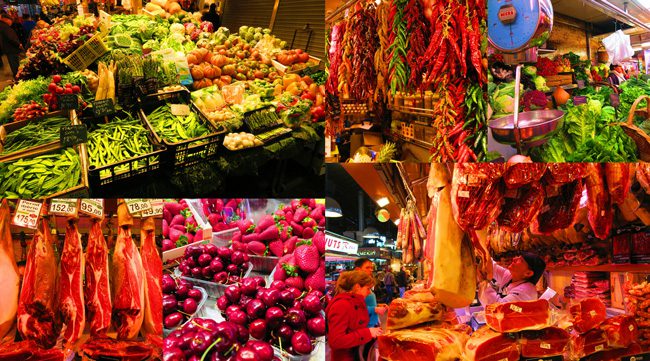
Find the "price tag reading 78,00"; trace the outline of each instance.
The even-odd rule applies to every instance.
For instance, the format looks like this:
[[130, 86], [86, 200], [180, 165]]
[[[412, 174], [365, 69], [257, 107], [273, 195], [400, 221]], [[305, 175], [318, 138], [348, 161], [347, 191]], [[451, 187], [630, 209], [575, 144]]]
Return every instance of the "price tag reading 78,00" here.
[[125, 199], [129, 213], [132, 215], [151, 209], [151, 205], [149, 202], [142, 199]]
[[41, 209], [42, 207], [42, 203], [23, 200], [19, 200], [16, 212], [13, 218], [12, 224], [20, 227], [24, 227], [33, 229], [37, 229], [37, 222], [40, 216]]

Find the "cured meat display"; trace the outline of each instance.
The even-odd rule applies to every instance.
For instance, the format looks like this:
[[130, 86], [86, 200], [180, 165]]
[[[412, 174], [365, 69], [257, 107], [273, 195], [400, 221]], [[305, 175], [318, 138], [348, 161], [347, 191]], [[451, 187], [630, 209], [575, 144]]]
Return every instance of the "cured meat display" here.
[[634, 173], [635, 164], [630, 163], [605, 163], [605, 172], [607, 187], [613, 204], [622, 204], [625, 200], [630, 190], [631, 178]]
[[107, 359], [116, 359], [128, 361], [141, 361], [145, 360], [151, 356], [153, 352], [152, 348], [142, 343], [116, 340], [109, 338], [98, 338], [85, 343], [82, 351], [85, 356], [95, 359], [100, 359], [100, 357]]
[[572, 277], [572, 281], [571, 285], [565, 289], [565, 297], [575, 299], [598, 298], [607, 306], [611, 306], [609, 273], [605, 272], [575, 272]]
[[120, 339], [132, 339], [138, 335], [144, 318], [145, 310], [145, 276], [141, 257], [131, 236], [132, 217], [128, 214], [125, 203], [118, 206], [118, 234], [112, 259], [112, 283], [113, 311], [112, 318]]
[[394, 331], [386, 335], [379, 336], [377, 340], [379, 351], [381, 358], [391, 361], [399, 361], [403, 360], [416, 361], [436, 361], [460, 359], [463, 353], [463, 348], [469, 336], [465, 333], [443, 328], [423, 328], [421, 329], [413, 329]]
[[418, 214], [418, 211], [413, 202], [409, 201], [407, 204], [406, 208], [402, 209], [398, 231], [396, 244], [397, 248], [402, 249], [402, 261], [406, 263], [412, 263], [422, 256], [423, 242], [426, 236], [426, 232]]
[[17, 313], [20, 281], [14, 253], [13, 245], [10, 228], [10, 209], [5, 198], [0, 205], [0, 275], [0, 290], [2, 290], [2, 297], [0, 297], [0, 344], [3, 341], [13, 341], [15, 333], [14, 327]]
[[639, 330], [638, 343], [644, 347], [650, 345], [650, 283], [645, 281], [638, 283], [627, 283], [623, 286], [626, 293], [624, 301], [625, 301], [626, 313], [634, 316]]
[[85, 269], [85, 297], [88, 313], [87, 317], [90, 322], [90, 331], [92, 336], [96, 337], [105, 335], [110, 326], [112, 309], [109, 280], [108, 255], [108, 250], [106, 242], [102, 232], [100, 222], [94, 221], [91, 227], [88, 239]]
[[57, 277], [58, 271], [52, 242], [50, 238], [51, 234], [46, 220], [41, 219], [39, 227], [36, 231], [28, 252], [20, 295], [17, 315], [17, 329], [24, 340], [32, 340], [44, 348], [50, 348], [54, 346], [60, 330], [60, 324], [56, 311], [56, 301], [58, 297]]
[[502, 210], [497, 220], [500, 227], [509, 232], [518, 233], [524, 231], [530, 224], [541, 208], [544, 201], [544, 190], [540, 183], [535, 182], [529, 185], [524, 186], [518, 189], [514, 192], [514, 196], [508, 197], [510, 192], [506, 193], [505, 201], [503, 205]]
[[23, 341], [1, 345], [0, 346], [0, 360], [7, 361], [61, 361], [64, 359], [64, 355], [61, 350], [53, 349], [47, 350], [42, 348], [33, 341]]
[[431, 292], [427, 291], [417, 292], [410, 291], [405, 293], [405, 297], [396, 299], [391, 302], [388, 309], [387, 329], [394, 330], [404, 328], [428, 322], [443, 320], [447, 309]]
[[507, 163], [505, 172], [503, 178], [507, 188], [512, 189], [518, 188], [528, 184], [537, 183], [545, 173], [547, 167], [547, 163]]
[[608, 237], [611, 230], [613, 219], [613, 213], [612, 200], [605, 184], [605, 170], [603, 165], [594, 163], [588, 163], [587, 168], [586, 185], [588, 198], [587, 205], [589, 212], [589, 223], [596, 237], [604, 240]]
[[580, 204], [583, 188], [582, 180], [580, 179], [569, 183], [558, 186], [546, 186], [546, 197], [540, 211], [532, 228], [533, 233], [550, 234], [555, 231], [566, 228], [574, 224], [576, 220], [577, 211]]
[[625, 348], [611, 349], [600, 352], [587, 356], [582, 359], [584, 361], [620, 361], [624, 357], [638, 355], [644, 353], [642, 347], [637, 343], [632, 343], [630, 346]]
[[493, 303], [485, 307], [485, 316], [487, 325], [499, 333], [514, 332], [525, 330], [538, 330], [548, 327], [551, 323], [551, 316], [548, 301], [541, 299], [536, 301], [520, 301], [501, 303]]
[[559, 355], [563, 354], [569, 342], [570, 336], [566, 330], [556, 327], [550, 327], [545, 329], [537, 331], [523, 331], [519, 340], [519, 342], [521, 349], [521, 355], [524, 357], [545, 357]]
[[493, 331], [488, 327], [484, 326], [473, 333], [465, 345], [465, 360], [472, 361], [515, 361], [519, 360], [520, 354], [519, 348], [516, 340], [500, 333]]
[[581, 358], [607, 349], [607, 341], [604, 330], [599, 329], [594, 329], [582, 334], [572, 334], [572, 341], [573, 345], [572, 352], [573, 356], [577, 358]]
[[559, 185], [568, 183], [583, 179], [586, 175], [586, 163], [547, 163], [547, 171], [542, 180], [547, 185]]
[[607, 340], [608, 347], [613, 348], [625, 348], [629, 346], [639, 338], [639, 329], [633, 316], [629, 315], [620, 315], [605, 320], [599, 327], [605, 332], [605, 336]]
[[595, 328], [605, 320], [606, 316], [606, 306], [599, 298], [588, 298], [582, 300], [575, 304], [570, 306], [569, 311], [572, 317], [573, 326], [576, 331], [580, 333], [586, 332]]
[[65, 240], [61, 256], [60, 267], [60, 302], [59, 306], [62, 322], [64, 326], [64, 340], [70, 345], [74, 344], [82, 335], [85, 325], [85, 306], [83, 294], [83, 284], [84, 256], [79, 233], [75, 223], [71, 220], [66, 229]]
[[145, 317], [143, 323], [144, 330], [149, 334], [158, 335], [162, 335], [162, 325], [161, 320], [163, 319], [162, 304], [162, 261], [155, 243], [155, 224], [153, 218], [148, 218], [143, 221], [141, 228], [141, 239], [142, 245], [141, 249], [142, 259], [142, 263], [145, 271], [146, 281], [145, 304]]
[[500, 181], [505, 169], [502, 164], [486, 163], [466, 163], [455, 165], [452, 184], [452, 208], [455, 219], [463, 230], [476, 229], [482, 229], [495, 220], [501, 211], [504, 190], [503, 185]]

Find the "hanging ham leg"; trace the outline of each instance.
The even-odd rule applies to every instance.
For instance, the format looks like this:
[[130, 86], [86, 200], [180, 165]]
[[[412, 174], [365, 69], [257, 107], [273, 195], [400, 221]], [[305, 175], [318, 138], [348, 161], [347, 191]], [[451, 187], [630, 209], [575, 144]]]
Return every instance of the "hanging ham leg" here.
[[141, 247], [142, 261], [146, 276], [145, 309], [145, 315], [143, 327], [147, 334], [162, 335], [162, 288], [161, 284], [162, 274], [162, 261], [155, 243], [155, 223], [153, 218], [145, 218], [141, 230]]
[[14, 326], [16, 318], [18, 303], [19, 287], [20, 283], [17, 266], [14, 255], [13, 243], [10, 228], [10, 209], [5, 198], [0, 206], [0, 271], [2, 275], [0, 278], [0, 290], [2, 290], [2, 297], [0, 297], [0, 345], [4, 341], [9, 342], [13, 341], [15, 334]]
[[134, 224], [132, 218], [128, 213], [126, 206], [123, 202], [118, 208], [118, 234], [112, 259], [112, 275], [111, 292], [113, 299], [113, 310], [112, 317], [119, 339], [133, 339], [138, 335], [144, 318], [145, 299], [144, 292], [146, 283], [141, 257], [131, 237], [130, 227]]
[[613, 213], [612, 200], [606, 187], [605, 182], [605, 171], [603, 165], [596, 163], [589, 163], [587, 166], [587, 173], [586, 180], [588, 200], [587, 204], [589, 212], [588, 217], [589, 222], [595, 236], [600, 239], [606, 239], [610, 233], [613, 221]]
[[85, 307], [83, 293], [83, 282], [84, 256], [79, 233], [75, 221], [70, 221], [66, 229], [65, 241], [61, 255], [60, 270], [60, 308], [63, 324], [65, 325], [64, 338], [68, 345], [71, 345], [78, 341], [82, 334], [85, 326]]
[[108, 251], [106, 242], [102, 232], [100, 222], [94, 221], [91, 227], [88, 239], [85, 269], [85, 277], [86, 281], [85, 296], [88, 312], [88, 318], [90, 321], [90, 332], [93, 337], [105, 336], [110, 326], [112, 308], [111, 301], [111, 296], [109, 284]]
[[632, 164], [628, 163], [605, 163], [605, 173], [607, 186], [611, 199], [612, 203], [621, 205], [624, 202], [630, 189], [631, 181], [630, 173]]
[[55, 314], [55, 301], [57, 297], [57, 267], [52, 242], [50, 238], [50, 231], [46, 220], [41, 219], [40, 227], [36, 231], [28, 252], [18, 307], [17, 327], [19, 332], [24, 340], [33, 340], [43, 347], [50, 348], [54, 346], [60, 331], [60, 325]]

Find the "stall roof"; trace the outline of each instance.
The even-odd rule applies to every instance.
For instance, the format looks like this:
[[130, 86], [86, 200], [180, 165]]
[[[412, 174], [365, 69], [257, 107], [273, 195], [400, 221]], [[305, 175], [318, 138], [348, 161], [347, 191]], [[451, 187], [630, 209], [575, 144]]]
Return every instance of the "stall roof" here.
[[[621, 23], [627, 24], [622, 28], [639, 27], [630, 21], [627, 16], [635, 18], [641, 23], [650, 26], [650, 10], [643, 5], [641, 0], [554, 0], [552, 2], [555, 15], [560, 14], [566, 16], [585, 22], [588, 29], [595, 35], [600, 35], [612, 32], [616, 30], [615, 20], [619, 22], [618, 28], [621, 28]], [[627, 13], [627, 15], [618, 13], [607, 9], [603, 4], [608, 3], [621, 10], [621, 13]], [[640, 28], [641, 32], [647, 32], [647, 29]]]

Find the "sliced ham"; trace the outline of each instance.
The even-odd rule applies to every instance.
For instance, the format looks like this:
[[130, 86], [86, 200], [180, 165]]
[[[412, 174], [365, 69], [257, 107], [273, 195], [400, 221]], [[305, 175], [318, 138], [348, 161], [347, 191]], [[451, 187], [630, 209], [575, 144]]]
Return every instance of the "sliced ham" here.
[[593, 329], [583, 334], [573, 334], [572, 337], [573, 346], [572, 351], [573, 356], [577, 358], [581, 358], [607, 349], [607, 341], [604, 330], [599, 329]]
[[633, 315], [620, 315], [605, 320], [599, 327], [605, 332], [605, 336], [607, 340], [608, 347], [613, 348], [625, 348], [631, 345], [639, 338], [639, 329]]
[[98, 337], [105, 336], [110, 326], [112, 309], [109, 279], [108, 254], [108, 248], [99, 222], [94, 222], [91, 227], [88, 239], [85, 269], [85, 278], [86, 282], [85, 295], [85, 299], [88, 311], [88, 318], [90, 322], [90, 332], [93, 337]]
[[613, 222], [613, 213], [612, 200], [605, 184], [605, 169], [603, 165], [598, 163], [588, 163], [587, 168], [586, 184], [588, 200], [587, 205], [589, 212], [588, 217], [589, 223], [595, 236], [600, 239], [606, 239], [609, 235]]
[[3, 199], [0, 208], [0, 272], [2, 275], [0, 278], [0, 290], [2, 290], [2, 297], [0, 297], [0, 343], [13, 341], [15, 334], [15, 324], [18, 307], [18, 302], [20, 282], [19, 275], [14, 255], [13, 242], [10, 229], [10, 209], [6, 199]]
[[497, 332], [505, 333], [506, 332], [515, 332], [525, 330], [537, 330], [545, 328], [549, 326], [551, 322], [551, 316], [548, 301], [542, 299], [535, 301], [515, 301], [511, 302], [490, 304], [485, 307], [485, 316], [487, 325]]
[[56, 314], [57, 286], [57, 276], [58, 272], [53, 245], [50, 236], [50, 230], [46, 220], [41, 219], [39, 227], [35, 232], [28, 251], [19, 301], [17, 317], [17, 329], [24, 340], [32, 340], [44, 348], [50, 348], [54, 346], [60, 331], [60, 323]]
[[64, 333], [64, 339], [68, 345], [72, 345], [78, 341], [82, 334], [85, 326], [85, 307], [83, 293], [83, 282], [84, 256], [79, 233], [75, 222], [70, 222], [66, 229], [65, 240], [61, 256], [60, 269], [60, 303], [59, 307], [63, 324], [65, 326]]
[[145, 271], [146, 281], [145, 304], [145, 316], [143, 324], [143, 329], [147, 334], [158, 335], [162, 335], [162, 321], [163, 317], [162, 306], [162, 288], [161, 284], [162, 274], [162, 261], [155, 243], [155, 224], [153, 218], [145, 218], [141, 230], [141, 247], [142, 263]]
[[587, 298], [571, 306], [569, 311], [573, 319], [572, 321], [575, 330], [581, 334], [597, 327], [606, 319], [606, 305], [598, 298]]
[[541, 358], [551, 356], [559, 355], [563, 354], [569, 342], [570, 335], [566, 330], [556, 327], [550, 327], [537, 331], [523, 331], [519, 341], [521, 348], [521, 355], [524, 357], [537, 357]]
[[394, 331], [378, 337], [378, 346], [380, 358], [390, 361], [439, 361], [461, 359], [464, 345], [468, 338], [466, 333], [456, 331], [443, 328], [426, 328], [420, 329]]
[[59, 349], [51, 349], [47, 350], [40, 347], [34, 341], [31, 340], [27, 341], [23, 341], [7, 344], [0, 346], [0, 360], [5, 361], [64, 361], [64, 353]]
[[93, 339], [83, 345], [83, 351], [84, 355], [93, 359], [98, 359], [130, 361], [141, 361], [149, 359], [153, 352], [152, 347], [141, 342], [117, 340], [109, 338], [96, 338], [98, 339]]
[[612, 203], [621, 205], [624, 202], [630, 189], [631, 183], [631, 176], [632, 164], [628, 163], [605, 163], [605, 173], [607, 186], [611, 199]]
[[520, 353], [517, 342], [512, 338], [492, 330], [488, 327], [482, 327], [473, 333], [465, 345], [464, 356], [464, 360], [471, 361], [519, 361]]
[[396, 330], [428, 322], [442, 320], [446, 311], [446, 307], [429, 291], [416, 292], [410, 291], [406, 293], [404, 298], [398, 298], [393, 300], [390, 304], [388, 309], [387, 326], [388, 330]]

